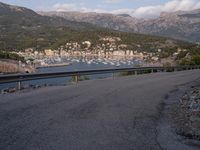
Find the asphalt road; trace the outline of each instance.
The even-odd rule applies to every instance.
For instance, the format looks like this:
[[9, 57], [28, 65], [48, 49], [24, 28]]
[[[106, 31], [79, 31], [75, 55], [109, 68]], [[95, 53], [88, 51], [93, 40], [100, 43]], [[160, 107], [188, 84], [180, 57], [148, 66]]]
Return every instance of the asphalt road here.
[[[170, 73], [159, 73], [144, 75], [124, 77], [120, 77], [115, 79], [107, 79], [91, 81], [86, 81], [82, 82], [77, 85], [72, 85], [64, 87], [51, 87], [33, 90], [34, 91], [24, 91], [13, 94], [5, 95], [0, 95], [0, 150], [145, 150], [176, 149], [176, 143], [165, 143], [165, 148], [163, 148], [158, 136], [159, 132], [157, 129], [162, 109], [162, 104], [167, 94], [177, 86], [192, 82], [200, 78], [200, 70], [193, 70], [191, 71], [186, 71]], [[187, 145], [183, 145], [182, 149], [196, 149]]]

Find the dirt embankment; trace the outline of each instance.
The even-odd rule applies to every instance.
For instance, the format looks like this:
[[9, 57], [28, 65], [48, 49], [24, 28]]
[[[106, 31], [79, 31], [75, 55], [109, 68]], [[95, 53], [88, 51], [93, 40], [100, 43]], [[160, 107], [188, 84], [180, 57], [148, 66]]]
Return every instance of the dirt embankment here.
[[11, 73], [30, 73], [35, 72], [35, 68], [29, 65], [24, 64], [20, 62], [14, 60], [0, 59], [0, 73], [6, 73], [4, 74]]

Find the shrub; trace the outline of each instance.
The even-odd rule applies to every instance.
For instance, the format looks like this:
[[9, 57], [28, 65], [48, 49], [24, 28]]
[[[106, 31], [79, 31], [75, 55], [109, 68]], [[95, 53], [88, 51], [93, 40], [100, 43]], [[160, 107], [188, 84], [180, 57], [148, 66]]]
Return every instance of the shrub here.
[[0, 51], [0, 58], [2, 59], [6, 59], [19, 60], [23, 62], [24, 62], [24, 57], [22, 57], [17, 54], [3, 51]]
[[195, 65], [200, 65], [200, 55], [196, 55], [192, 57], [191, 62], [192, 63]]
[[193, 55], [191, 59], [187, 59], [185, 58], [181, 59], [180, 63], [178, 64], [183, 65], [200, 65], [200, 55], [194, 55], [194, 57]]

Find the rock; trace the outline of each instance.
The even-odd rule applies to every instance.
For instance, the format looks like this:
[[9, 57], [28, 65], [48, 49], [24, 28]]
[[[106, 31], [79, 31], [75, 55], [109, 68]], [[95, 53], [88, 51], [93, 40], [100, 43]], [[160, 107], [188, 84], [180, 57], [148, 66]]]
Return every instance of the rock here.
[[12, 93], [16, 92], [16, 88], [9, 88], [8, 91], [8, 93]]
[[190, 106], [190, 110], [193, 111], [200, 111], [200, 105], [198, 104], [193, 104]]
[[34, 85], [33, 88], [40, 88], [42, 86], [38, 85]]
[[188, 138], [196, 139], [200, 139], [200, 89], [198, 89], [195, 87], [191, 88], [191, 91], [189, 91], [181, 98], [180, 103], [180, 109], [179, 116], [180, 118], [178, 119], [179, 127], [180, 127], [179, 129], [182, 135]]
[[2, 92], [0, 93], [4, 94], [8, 93], [9, 89], [7, 88], [0, 91]]
[[30, 87], [30, 85], [28, 83], [27, 85], [23, 85], [22, 89], [26, 89]]
[[190, 121], [195, 122], [199, 122], [200, 124], [200, 117], [191, 116], [190, 119]]

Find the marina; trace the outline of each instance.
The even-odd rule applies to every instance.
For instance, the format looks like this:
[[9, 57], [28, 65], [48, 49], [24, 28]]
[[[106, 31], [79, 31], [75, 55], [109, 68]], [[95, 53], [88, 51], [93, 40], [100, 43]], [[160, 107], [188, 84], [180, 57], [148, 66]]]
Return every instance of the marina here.
[[[144, 63], [140, 60], [133, 58], [128, 58], [130, 59], [124, 58], [108, 58], [88, 57], [63, 57], [59, 59], [57, 58], [47, 58], [39, 60], [38, 58], [37, 62], [40, 62], [40, 64], [36, 69], [36, 73], [50, 73], [57, 72], [76, 71], [90, 70], [97, 69], [105, 69], [124, 68], [133, 67], [138, 66], [143, 64]], [[35, 87], [44, 86], [48, 86], [63, 85], [70, 84], [73, 80], [72, 78], [68, 77], [62, 77], [64, 78], [54, 79], [44, 79], [32, 81], [28, 81], [24, 82], [22, 86], [25, 88]], [[112, 77], [112, 76], [111, 72], [107, 74], [101, 74], [85, 76], [84, 78], [91, 79], [89, 80], [98, 79]], [[2, 90], [8, 88], [12, 88], [16, 87], [16, 83], [9, 83], [7, 84], [1, 84], [0, 86], [0, 90]]]

